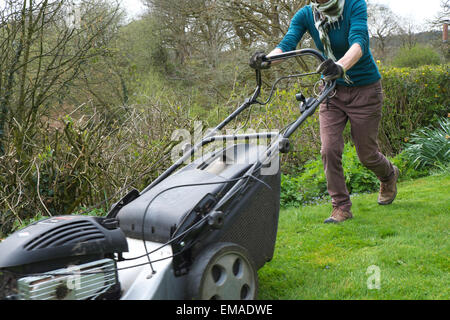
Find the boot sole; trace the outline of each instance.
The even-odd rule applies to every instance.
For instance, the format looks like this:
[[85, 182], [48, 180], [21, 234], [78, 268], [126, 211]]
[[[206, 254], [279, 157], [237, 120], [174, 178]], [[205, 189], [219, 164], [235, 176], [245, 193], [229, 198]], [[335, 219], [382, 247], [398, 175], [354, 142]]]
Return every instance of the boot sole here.
[[328, 224], [330, 223], [337, 224], [353, 219], [353, 217], [349, 217], [351, 218], [348, 218], [342, 221], [339, 221], [332, 219], [329, 218], [324, 221], [324, 224]]

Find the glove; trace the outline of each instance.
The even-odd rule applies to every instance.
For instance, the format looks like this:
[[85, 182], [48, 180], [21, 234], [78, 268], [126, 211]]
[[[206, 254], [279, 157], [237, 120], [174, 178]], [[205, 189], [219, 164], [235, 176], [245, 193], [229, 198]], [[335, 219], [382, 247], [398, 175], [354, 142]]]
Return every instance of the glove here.
[[250, 60], [249, 64], [251, 68], [256, 69], [269, 69], [271, 64], [271, 62], [269, 61], [263, 61], [266, 59], [266, 55], [264, 52], [260, 51], [259, 51], [255, 53], [254, 53]]
[[346, 73], [346, 72], [344, 68], [341, 64], [336, 63], [331, 59], [327, 59], [327, 60], [320, 64], [316, 71], [317, 72], [322, 73], [323, 76], [325, 81], [329, 81], [344, 77]]

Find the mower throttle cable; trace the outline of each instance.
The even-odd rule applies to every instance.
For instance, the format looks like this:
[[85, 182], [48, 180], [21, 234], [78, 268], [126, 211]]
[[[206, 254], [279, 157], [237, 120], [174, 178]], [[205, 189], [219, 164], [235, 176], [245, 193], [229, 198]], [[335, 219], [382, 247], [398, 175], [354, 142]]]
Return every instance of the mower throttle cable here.
[[318, 72], [312, 72], [310, 73], [302, 73], [285, 76], [281, 77], [276, 80], [272, 86], [269, 96], [265, 102], [261, 102], [257, 100], [256, 101], [258, 104], [263, 105], [267, 105], [271, 100], [273, 96], [275, 89], [279, 82], [286, 79], [297, 78], [305, 76], [319, 74]]

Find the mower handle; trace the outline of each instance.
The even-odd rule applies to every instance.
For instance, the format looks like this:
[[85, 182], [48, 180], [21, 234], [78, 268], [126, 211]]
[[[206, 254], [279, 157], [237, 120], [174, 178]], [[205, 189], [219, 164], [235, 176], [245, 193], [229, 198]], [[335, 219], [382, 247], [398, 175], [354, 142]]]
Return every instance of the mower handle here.
[[266, 57], [262, 60], [267, 62], [282, 61], [290, 58], [297, 57], [307, 55], [312, 55], [316, 57], [320, 62], [324, 62], [326, 60], [325, 59], [322, 54], [318, 51], [314, 49], [299, 49], [301, 50], [296, 50], [273, 55], [269, 57]]
[[[265, 56], [262, 61], [268, 62], [283, 61], [291, 58], [309, 55], [313, 56], [317, 59], [322, 63], [326, 60], [324, 56], [318, 51], [314, 49], [302, 49], [291, 51], [281, 53], [273, 55], [269, 57]], [[257, 86], [252, 96], [248, 101], [251, 104], [258, 103], [257, 99], [260, 95], [262, 84], [262, 73], [261, 69], [256, 69], [256, 80]], [[335, 79], [329, 83], [333, 87], [329, 91], [335, 88]], [[327, 91], [328, 87], [329, 86], [325, 86], [324, 91]]]
[[[241, 113], [252, 105], [260, 103], [257, 100], [260, 94], [262, 85], [261, 73], [261, 69], [256, 69], [256, 76], [257, 86], [251, 98], [246, 99], [244, 103], [240, 106], [207, 135], [202, 141], [194, 146], [187, 152], [175, 163], [156, 179], [140, 193], [141, 195], [148, 191], [174, 172], [202, 146], [203, 146], [205, 141], [212, 137], [220, 130], [221, 130]], [[289, 127], [283, 135], [283, 138], [288, 139], [293, 132], [311, 115], [312, 115], [320, 103], [325, 100], [335, 87], [336, 81], [327, 81], [321, 94], [310, 107], [306, 112], [305, 112], [293, 123]], [[277, 61], [286, 60], [290, 58], [307, 55], [311, 55], [318, 59], [321, 63], [326, 60], [319, 51], [312, 49], [301, 49], [299, 50], [291, 51], [267, 57], [265, 61]]]

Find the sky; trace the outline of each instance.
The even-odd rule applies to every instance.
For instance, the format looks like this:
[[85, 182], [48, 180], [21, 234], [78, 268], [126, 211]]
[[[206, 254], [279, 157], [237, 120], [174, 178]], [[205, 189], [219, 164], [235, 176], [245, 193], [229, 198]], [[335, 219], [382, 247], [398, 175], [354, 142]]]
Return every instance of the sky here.
[[[400, 16], [407, 18], [413, 18], [418, 24], [422, 21], [429, 20], [433, 18], [437, 13], [440, 9], [440, 0], [370, 0], [373, 2], [383, 4], [389, 6], [393, 12]], [[121, 0], [129, 15], [132, 16], [136, 16], [145, 9], [140, 0]]]
[[121, 1], [123, 6], [126, 10], [128, 15], [131, 17], [135, 17], [137, 16], [145, 10], [145, 6], [143, 5], [141, 0], [118, 0]]
[[406, 18], [410, 18], [414, 19], [416, 23], [426, 22], [426, 20], [430, 20], [434, 18], [440, 10], [440, 0], [376, 0], [371, 0], [372, 2], [382, 4], [389, 6], [394, 13], [398, 15]]

